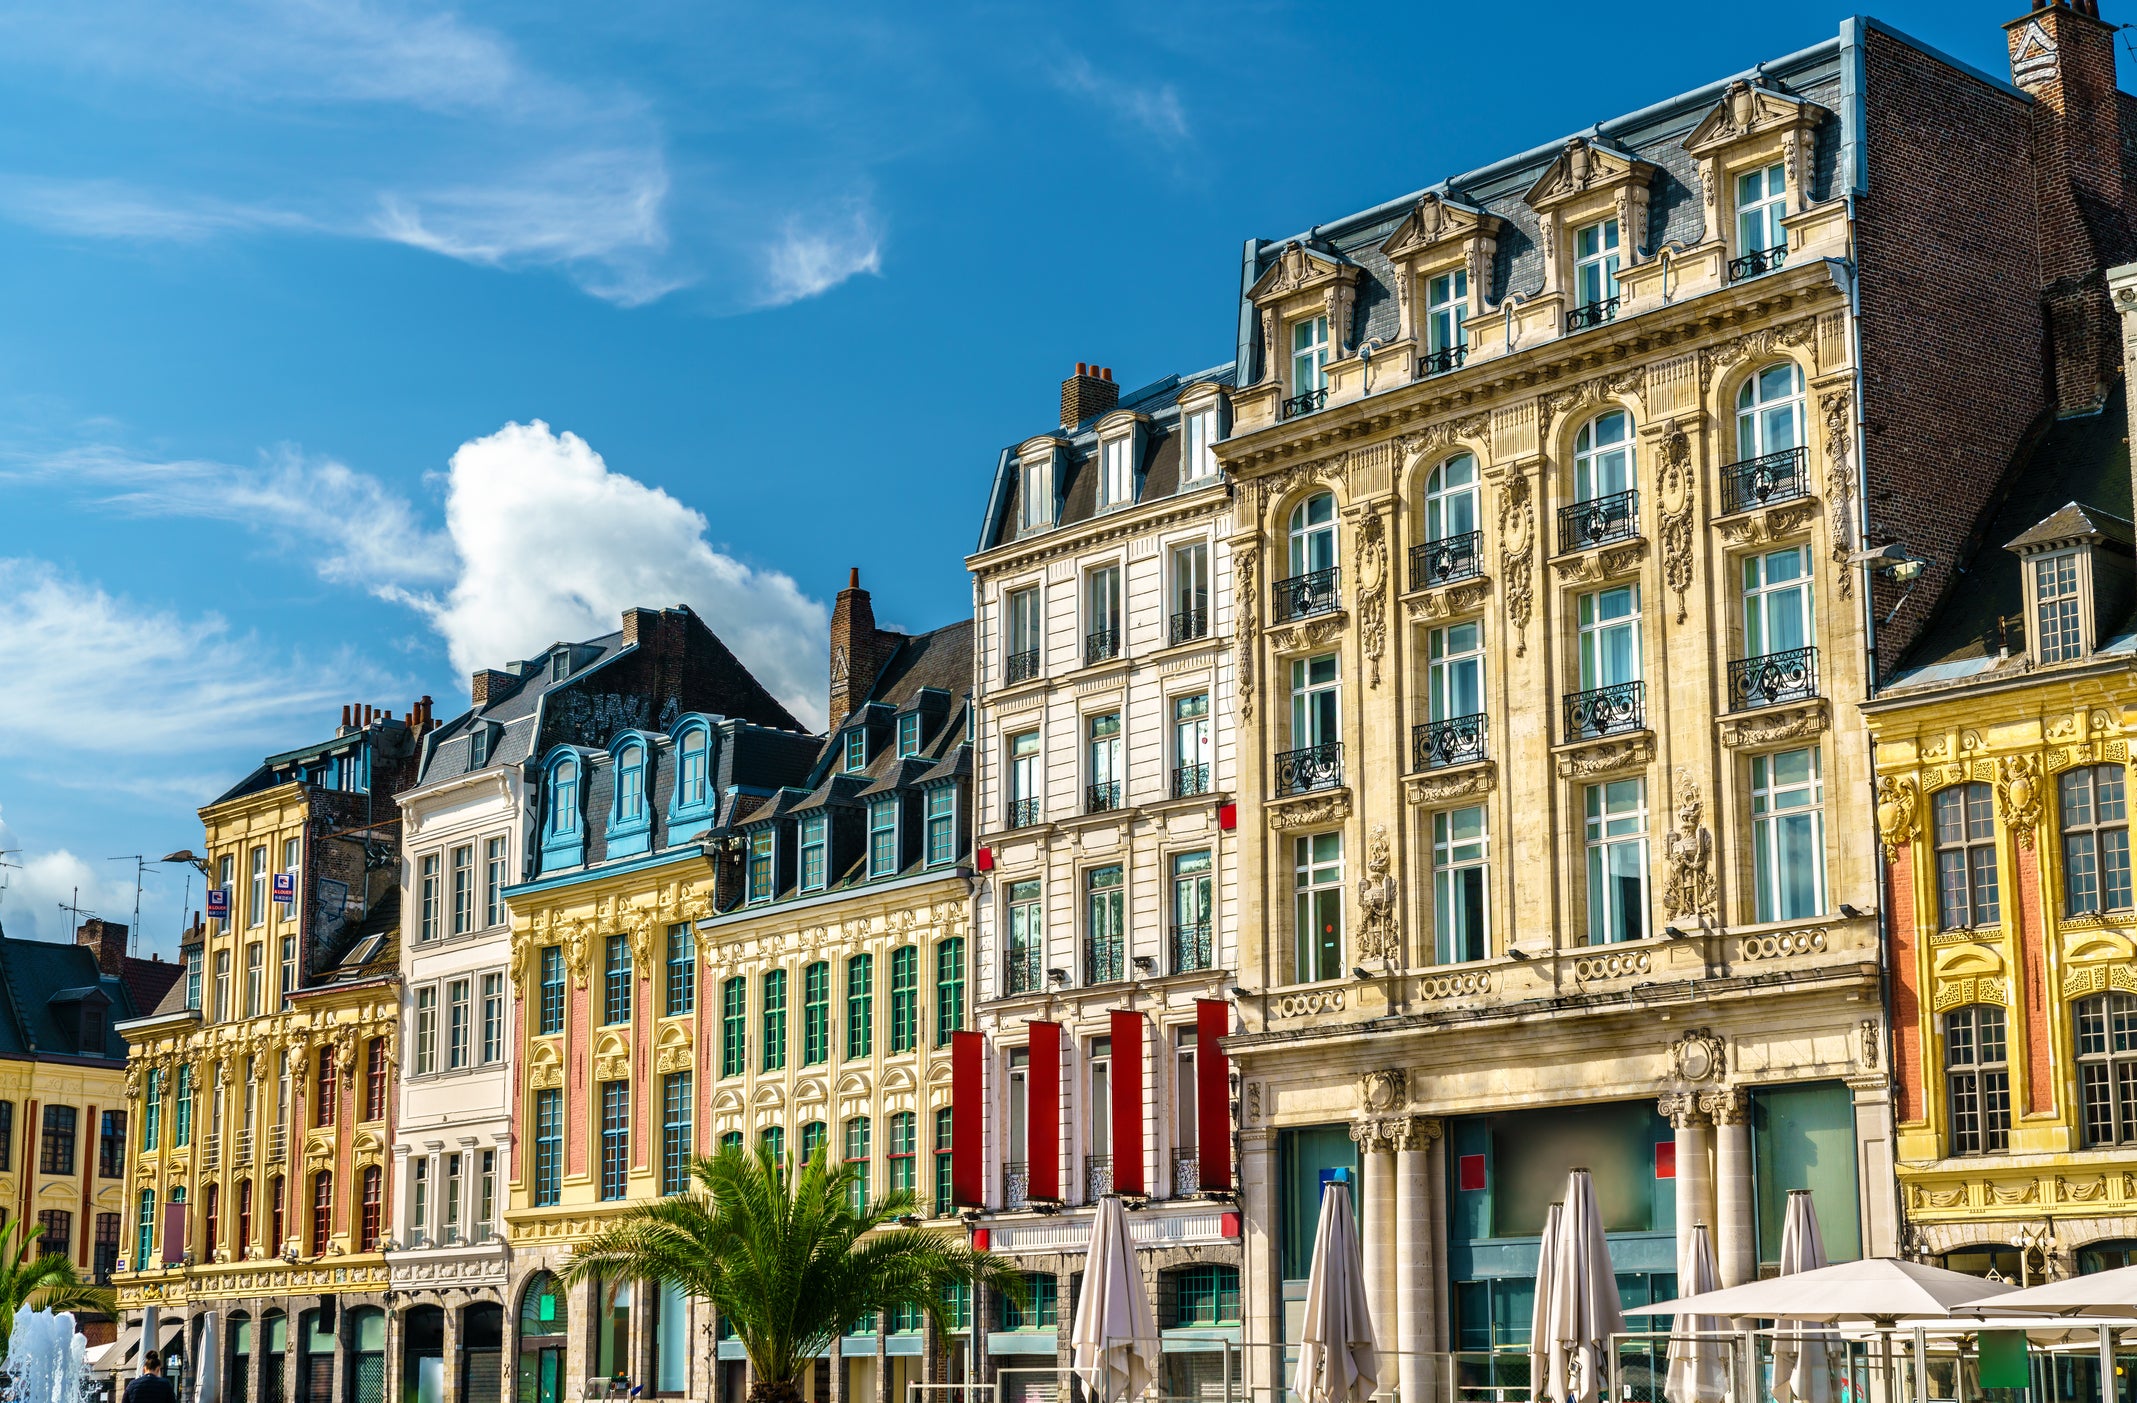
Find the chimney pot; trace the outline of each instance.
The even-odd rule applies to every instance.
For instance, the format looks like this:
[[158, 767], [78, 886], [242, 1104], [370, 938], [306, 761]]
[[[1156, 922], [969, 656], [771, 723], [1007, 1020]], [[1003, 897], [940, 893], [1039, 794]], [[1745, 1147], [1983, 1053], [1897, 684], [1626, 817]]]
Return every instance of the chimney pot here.
[[848, 589], [858, 589], [860, 586], [860, 574], [857, 566], [850, 568]]
[[351, 725], [351, 708], [349, 704], [344, 704], [341, 715], [341, 727], [345, 729]]

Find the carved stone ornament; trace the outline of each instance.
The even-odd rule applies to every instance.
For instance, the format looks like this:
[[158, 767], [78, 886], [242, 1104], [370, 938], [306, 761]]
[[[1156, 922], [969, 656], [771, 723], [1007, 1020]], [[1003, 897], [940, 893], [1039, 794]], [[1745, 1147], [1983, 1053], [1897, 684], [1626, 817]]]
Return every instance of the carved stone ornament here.
[[1271, 631], [1268, 636], [1272, 650], [1278, 654], [1292, 654], [1319, 650], [1342, 635], [1348, 623], [1348, 614], [1340, 610]]
[[1346, 820], [1351, 814], [1351, 799], [1346, 789], [1310, 801], [1267, 809], [1267, 824], [1272, 831], [1283, 831], [1297, 828], [1326, 826]]
[[1656, 479], [1658, 502], [1658, 532], [1665, 583], [1677, 596], [1676, 622], [1682, 624], [1687, 616], [1686, 595], [1693, 578], [1692, 523], [1695, 493], [1691, 448], [1686, 434], [1673, 419], [1662, 435]]
[[1407, 1073], [1401, 1069], [1382, 1069], [1367, 1072], [1359, 1079], [1359, 1103], [1366, 1111], [1378, 1114], [1396, 1110], [1405, 1103], [1407, 1096]]
[[655, 922], [654, 910], [648, 906], [639, 906], [630, 909], [624, 918], [634, 958], [633, 971], [644, 971], [650, 968], [652, 945], [652, 933]]
[[1432, 773], [1407, 779], [1404, 783], [1406, 801], [1413, 806], [1431, 806], [1457, 799], [1490, 792], [1496, 784], [1496, 768], [1494, 763], [1487, 761], [1443, 773]]
[[1568, 584], [1594, 584], [1636, 571], [1648, 555], [1649, 545], [1645, 539], [1638, 539], [1597, 550], [1586, 550], [1554, 560], [1551, 565], [1559, 581]]
[[2043, 786], [2039, 760], [2031, 754], [2004, 756], [2000, 761], [1995, 786], [2002, 819], [2021, 847], [2031, 849], [2034, 845], [2036, 828], [2042, 808]]
[[1395, 880], [1390, 873], [1392, 855], [1386, 824], [1374, 824], [1369, 839], [1364, 874], [1359, 883], [1359, 953], [1364, 960], [1400, 960], [1400, 932], [1396, 912], [1397, 893]]
[[1692, 1083], [1710, 1082], [1726, 1073], [1724, 1040], [1710, 1028], [1686, 1030], [1672, 1045], [1669, 1052], [1672, 1075], [1680, 1081]]
[[1887, 862], [1896, 860], [1900, 847], [1912, 841], [1916, 835], [1920, 793], [1912, 779], [1886, 775], [1878, 779], [1876, 791], [1876, 811], [1879, 833]]
[[563, 1084], [562, 1066], [556, 1062], [535, 1062], [530, 1068], [528, 1076], [529, 1086], [535, 1089], [560, 1089]]
[[1721, 1088], [1698, 1093], [1699, 1107], [1717, 1126], [1740, 1124], [1747, 1120], [1748, 1102], [1743, 1092], [1735, 1088]]
[[628, 1080], [630, 1076], [630, 1059], [627, 1053], [600, 1057], [595, 1058], [595, 1081], [621, 1081]]
[[1732, 546], [1754, 547], [1780, 541], [1803, 533], [1817, 517], [1818, 505], [1815, 501], [1799, 500], [1728, 518], [1719, 523], [1719, 528], [1726, 543]]
[[1477, 577], [1452, 586], [1439, 588], [1404, 603], [1406, 616], [1410, 622], [1436, 622], [1476, 612], [1488, 601], [1492, 589], [1490, 577]]
[[1721, 743], [1728, 748], [1756, 747], [1817, 736], [1828, 730], [1829, 720], [1824, 699], [1819, 699], [1800, 706], [1773, 708], [1724, 719], [1721, 726]]
[[565, 959], [575, 987], [582, 988], [587, 987], [589, 967], [589, 923], [582, 918], [569, 922], [564, 941]]
[[1236, 690], [1241, 722], [1252, 721], [1255, 688], [1254, 663], [1257, 630], [1256, 593], [1257, 550], [1249, 547], [1235, 551], [1231, 558], [1234, 581], [1235, 607], [1235, 630], [1237, 635]]
[[1704, 1123], [1704, 1116], [1698, 1108], [1696, 1093], [1684, 1092], [1670, 1092], [1659, 1096], [1656, 1110], [1673, 1128], [1681, 1130]]
[[1620, 740], [1604, 740], [1558, 754], [1554, 765], [1559, 778], [1583, 779], [1647, 765], [1654, 759], [1654, 744], [1651, 736], [1643, 735]]
[[1367, 511], [1359, 525], [1357, 550], [1358, 608], [1361, 649], [1368, 664], [1368, 686], [1377, 688], [1381, 681], [1381, 661], [1386, 639], [1386, 598], [1388, 578], [1388, 552], [1384, 519], [1378, 511]]
[[1498, 529], [1501, 573], [1505, 580], [1507, 616], [1516, 633], [1516, 656], [1526, 656], [1525, 630], [1531, 618], [1533, 601], [1533, 562], [1536, 533], [1533, 487], [1526, 473], [1517, 471], [1509, 474], [1498, 494]]
[[1664, 893], [1664, 907], [1667, 917], [1712, 917], [1717, 901], [1716, 883], [1711, 868], [1713, 844], [1712, 834], [1701, 823], [1703, 808], [1698, 786], [1689, 769], [1679, 767], [1676, 789], [1676, 823], [1664, 840], [1664, 853], [1668, 869]]
[[1849, 461], [1852, 444], [1852, 394], [1847, 388], [1838, 388], [1821, 395], [1820, 404], [1825, 428], [1826, 496], [1830, 522], [1831, 558], [1843, 567], [1839, 573], [1839, 589], [1843, 600], [1852, 596], [1853, 572], [1846, 563], [1853, 549], [1853, 525], [1851, 517], [1854, 483]]

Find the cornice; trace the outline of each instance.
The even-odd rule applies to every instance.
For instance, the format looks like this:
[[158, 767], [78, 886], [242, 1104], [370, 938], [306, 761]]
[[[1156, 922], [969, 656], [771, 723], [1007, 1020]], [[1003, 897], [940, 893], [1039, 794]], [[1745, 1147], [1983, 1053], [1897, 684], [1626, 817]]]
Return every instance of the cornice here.
[[1220, 516], [1233, 505], [1232, 495], [1221, 476], [1205, 487], [1144, 503], [1126, 511], [1112, 512], [1066, 528], [1057, 527], [1033, 537], [1004, 543], [966, 558], [967, 570], [980, 579], [1040, 564], [1065, 555], [1079, 555], [1092, 549], [1204, 516]]

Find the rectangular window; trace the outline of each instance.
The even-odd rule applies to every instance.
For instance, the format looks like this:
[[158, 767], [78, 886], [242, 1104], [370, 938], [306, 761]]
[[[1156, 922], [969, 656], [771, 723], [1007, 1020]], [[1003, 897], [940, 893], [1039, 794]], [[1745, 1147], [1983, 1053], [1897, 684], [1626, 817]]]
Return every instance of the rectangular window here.
[[472, 1239], [477, 1242], [488, 1241], [494, 1223], [496, 1196], [496, 1162], [494, 1149], [480, 1152]]
[[1210, 583], [1209, 548], [1206, 541], [1197, 540], [1174, 547], [1170, 553], [1170, 624], [1167, 639], [1169, 645], [1178, 645], [1207, 637], [1210, 623], [1209, 612]]
[[1294, 843], [1295, 883], [1294, 982], [1307, 983], [1343, 977], [1343, 860], [1341, 832], [1326, 832], [1299, 837]]
[[787, 971], [775, 968], [765, 972], [762, 978], [762, 1069], [767, 1072], [785, 1069], [787, 1055]]
[[1173, 782], [1170, 790], [1172, 797], [1186, 797], [1210, 793], [1212, 786], [1213, 772], [1211, 767], [1213, 742], [1208, 693], [1198, 692], [1171, 698]]
[[214, 1021], [219, 1023], [229, 1020], [231, 1009], [231, 951], [219, 950], [214, 955], [214, 1004], [213, 1011]]
[[442, 912], [440, 857], [436, 854], [427, 854], [419, 860], [419, 908], [420, 912], [419, 941], [428, 942], [439, 938]]
[[664, 1195], [685, 1192], [690, 1181], [689, 1169], [693, 1155], [693, 1078], [689, 1071], [680, 1071], [663, 1076], [662, 1179], [661, 1191]]
[[916, 1186], [917, 1118], [912, 1112], [902, 1112], [889, 1117], [886, 1148], [887, 1172], [886, 1190], [892, 1194], [912, 1195]]
[[505, 1004], [503, 975], [496, 973], [486, 973], [481, 978], [482, 1000], [482, 1038], [481, 1061], [485, 1066], [503, 1061], [504, 1035], [504, 1014]]
[[804, 970], [804, 988], [803, 1065], [817, 1065], [829, 1060], [830, 965], [820, 961], [809, 964]]
[[458, 1152], [445, 1156], [445, 1170], [442, 1187], [442, 1212], [443, 1240], [448, 1243], [459, 1242], [462, 1217], [464, 1156]]
[[1041, 986], [1045, 953], [1041, 884], [1037, 879], [1010, 884], [1007, 895], [1007, 992], [1013, 994], [1037, 992]]
[[245, 974], [245, 1014], [249, 1019], [261, 1016], [265, 973], [264, 969], [265, 945], [255, 940], [246, 946]]
[[507, 914], [503, 891], [507, 884], [506, 839], [502, 837], [493, 837], [486, 840], [484, 847], [484, 926], [490, 929], [506, 924]]
[[469, 1066], [473, 1028], [473, 1010], [470, 979], [462, 978], [450, 982], [447, 986], [448, 1039], [447, 1044], [447, 1065], [449, 1069], [458, 1070]]
[[385, 1038], [372, 1038], [366, 1044], [366, 1097], [364, 1120], [381, 1122], [386, 1117], [389, 1094], [389, 1080]]
[[1490, 957], [1487, 814], [1482, 805], [1435, 813], [1433, 863], [1435, 922], [1438, 961], [1443, 964], [1482, 960]]
[[954, 1123], [952, 1112], [948, 1107], [936, 1110], [934, 1126], [934, 1216], [947, 1217], [955, 1211], [953, 1169]]
[[866, 1213], [870, 1183], [871, 1123], [868, 1117], [857, 1117], [847, 1120], [844, 1129], [844, 1163], [855, 1173], [849, 1188], [849, 1205], [855, 1213]]
[[720, 1072], [723, 1077], [741, 1076], [746, 1069], [747, 984], [746, 977], [736, 976], [723, 982], [721, 989], [721, 1039]]
[[451, 851], [450, 877], [452, 934], [458, 936], [474, 930], [474, 846], [462, 844]]
[[565, 1010], [564, 965], [562, 947], [552, 945], [541, 948], [539, 959], [539, 999], [538, 1032], [541, 1036], [562, 1032]]
[[[2125, 910], [2132, 906], [2132, 882], [2125, 794], [2125, 766], [2118, 763], [2067, 771], [2058, 779], [2063, 843], [2066, 913], [2073, 915]], [[2137, 1114], [2137, 1081], [2131, 1085], [2132, 1112]]]
[[892, 951], [888, 1040], [888, 1050], [895, 1054], [914, 1050], [918, 1042], [918, 994], [919, 950], [913, 946], [902, 946]]
[[297, 956], [297, 943], [295, 935], [286, 935], [281, 938], [279, 978], [279, 993], [282, 1006], [286, 1006], [289, 998], [296, 986]]
[[799, 822], [799, 886], [803, 892], [822, 891], [827, 883], [828, 861], [828, 822], [826, 814], [817, 813], [804, 816]]
[[871, 878], [893, 876], [899, 869], [898, 812], [898, 795], [875, 795], [868, 804], [868, 834], [869, 848], [868, 871]]
[[[147, 1079], [147, 1116], [144, 1126], [144, 1149], [158, 1148], [161, 1114], [162, 1090], [162, 1073], [151, 1069]], [[0, 1101], [0, 1172], [12, 1171], [14, 1103], [10, 1101]]]
[[285, 919], [293, 919], [300, 907], [295, 895], [299, 892], [298, 873], [300, 862], [300, 840], [296, 838], [284, 839], [282, 848], [281, 871], [291, 877], [292, 900], [283, 904], [280, 914]]
[[867, 953], [849, 957], [847, 968], [845, 1057], [850, 1060], [867, 1057], [872, 1053], [873, 1033], [873, 957]]
[[[1428, 719], [1435, 724], [1479, 717], [1484, 710], [1484, 672], [1481, 623], [1471, 622], [1431, 630], [1428, 636]], [[1448, 759], [1473, 758], [1469, 749], [1456, 741], [1447, 741], [1439, 746]]]
[[1036, 586], [1009, 591], [1004, 598], [1005, 630], [1005, 683], [1012, 684], [1037, 676], [1043, 637], [1043, 625], [1040, 609], [1040, 592]]
[[186, 1008], [197, 1012], [202, 1006], [202, 951], [196, 947], [185, 952]]
[[70, 1255], [71, 1225], [71, 1211], [46, 1209], [38, 1211], [37, 1220], [39, 1226], [38, 1251], [40, 1255], [58, 1255], [64, 1257]]
[[1047, 452], [1028, 460], [1019, 460], [1019, 531], [1041, 528], [1051, 523], [1054, 503], [1054, 469], [1051, 452]]
[[410, 1187], [410, 1227], [419, 1240], [425, 1236], [429, 1222], [429, 1158], [420, 1156], [412, 1161]]
[[1124, 868], [1117, 863], [1089, 870], [1086, 874], [1086, 942], [1084, 979], [1087, 984], [1116, 982], [1124, 978], [1125, 938], [1125, 901]]
[[917, 713], [908, 713], [897, 717], [897, 756], [901, 758], [917, 755], [921, 747], [921, 727], [922, 717]]
[[533, 1202], [535, 1206], [553, 1206], [560, 1202], [562, 1162], [562, 1094], [560, 1089], [543, 1089], [535, 1091], [534, 1168]]
[[1786, 211], [1785, 166], [1777, 164], [1739, 174], [1735, 183], [1739, 256], [1786, 248], [1787, 237], [1782, 221]]
[[1087, 740], [1086, 771], [1090, 794], [1089, 812], [1104, 812], [1121, 807], [1123, 801], [1124, 777], [1121, 715], [1117, 710], [1089, 716], [1086, 721]]
[[688, 921], [670, 924], [667, 930], [664, 981], [664, 1012], [669, 1017], [686, 1015], [694, 1011], [695, 971], [694, 931]]
[[1469, 292], [1466, 268], [1458, 268], [1427, 279], [1426, 351], [1437, 355], [1466, 347], [1465, 326]]
[[1593, 307], [1610, 302], [1619, 296], [1620, 234], [1618, 220], [1611, 218], [1579, 228], [1574, 235], [1576, 306]]
[[1182, 482], [1201, 481], [1214, 475], [1218, 470], [1213, 446], [1217, 439], [1217, 412], [1213, 407], [1190, 413], [1183, 413], [1180, 422], [1183, 443], [1179, 470]]
[[601, 1083], [600, 1166], [600, 1196], [603, 1201], [621, 1200], [626, 1196], [629, 1155], [629, 1083], [621, 1080]]
[[265, 924], [269, 910], [268, 849], [263, 845], [250, 849], [250, 880], [247, 918], [249, 925], [257, 927]]
[[1011, 827], [1027, 826], [1037, 822], [1040, 787], [1040, 739], [1038, 731], [1027, 731], [1010, 736], [1007, 741], [1009, 814], [1007, 820]]
[[1636, 682], [1642, 678], [1640, 635], [1640, 607], [1638, 586], [1629, 585], [1579, 596], [1578, 604], [1580, 683], [1583, 692]]
[[75, 1107], [49, 1103], [44, 1109], [39, 1172], [46, 1174], [71, 1175], [74, 1169], [75, 1145], [78, 1113]]
[[604, 1022], [610, 1025], [628, 1023], [631, 1018], [631, 1000], [633, 976], [631, 947], [627, 936], [615, 933], [606, 940]]
[[1099, 506], [1103, 508], [1125, 504], [1133, 501], [1133, 433], [1106, 440], [1101, 444], [1101, 471], [1099, 483]]
[[964, 941], [962, 937], [949, 937], [938, 943], [936, 949], [936, 1015], [935, 1046], [939, 1048], [949, 1045], [952, 1033], [962, 1029], [964, 1021], [965, 971]]
[[1765, 922], [1807, 919], [1825, 913], [1823, 850], [1821, 756], [1817, 749], [1803, 749], [1753, 757], [1751, 767], [1756, 920]]
[[126, 1174], [126, 1148], [127, 1114], [124, 1110], [108, 1110], [101, 1113], [101, 1120], [98, 1153], [99, 1157], [98, 1174], [100, 1178], [123, 1178]]
[[924, 791], [925, 817], [925, 855], [927, 864], [932, 867], [947, 865], [957, 858], [956, 804], [957, 792], [954, 783], [942, 783]]
[[2076, 552], [2063, 552], [2035, 559], [2032, 564], [2036, 603], [2036, 632], [2040, 659], [2044, 664], [2079, 658], [2083, 650]]
[[868, 748], [865, 726], [857, 724], [846, 733], [844, 740], [843, 768], [850, 773], [864, 770], [868, 762]]
[[1745, 654], [1752, 658], [1784, 653], [1811, 646], [1813, 639], [1810, 550], [1806, 545], [1748, 557], [1742, 563]]
[[415, 991], [415, 1050], [413, 1071], [417, 1076], [435, 1072], [437, 1065], [438, 1013], [438, 989], [434, 986], [422, 986]]
[[1587, 786], [1585, 797], [1588, 882], [1588, 941], [1590, 945], [1643, 939], [1648, 935], [1648, 853], [1644, 779], [1628, 779]]
[[1211, 968], [1214, 962], [1212, 861], [1209, 849], [1173, 854], [1170, 861], [1172, 973], [1179, 973]]
[[1120, 570], [1117, 566], [1092, 570], [1085, 576], [1084, 609], [1087, 663], [1100, 662], [1117, 656], [1122, 648], [1121, 615], [1122, 595]]
[[1933, 803], [1941, 926], [1946, 930], [1993, 926], [2000, 922], [2000, 898], [1996, 856], [1993, 791], [1989, 784], [1977, 782], [1948, 787], [1935, 793]]
[[763, 827], [750, 832], [748, 840], [747, 878], [747, 901], [756, 902], [770, 900], [775, 893], [775, 831], [769, 827]]
[[1955, 1008], [1945, 1015], [1945, 1058], [1950, 1128], [1950, 1153], [1956, 1155], [1999, 1153], [2008, 1149], [2011, 1118], [2006, 1016], [2000, 1005], [1974, 1004]]
[[1305, 749], [1336, 743], [1340, 740], [1338, 660], [1334, 653], [1310, 658], [1295, 659], [1291, 666], [1291, 722], [1290, 741], [1292, 749]]
[[1330, 353], [1328, 316], [1322, 315], [1298, 319], [1290, 324], [1291, 392], [1295, 397], [1324, 389], [1327, 383], [1325, 369]]

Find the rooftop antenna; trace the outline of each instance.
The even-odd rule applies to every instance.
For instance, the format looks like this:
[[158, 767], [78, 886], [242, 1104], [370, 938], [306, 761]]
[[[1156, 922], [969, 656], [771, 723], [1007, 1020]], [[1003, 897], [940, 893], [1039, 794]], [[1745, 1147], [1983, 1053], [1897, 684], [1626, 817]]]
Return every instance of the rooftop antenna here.
[[136, 866], [136, 891], [132, 924], [129, 930], [129, 955], [137, 955], [140, 938], [142, 886], [148, 862], [144, 854], [122, 855], [106, 859], [114, 861], [132, 861]]
[[5, 873], [7, 869], [21, 870], [22, 865], [6, 860], [12, 856], [19, 855], [22, 850], [18, 849], [0, 849], [0, 900], [4, 900], [4, 895], [9, 883]]
[[58, 903], [59, 908], [70, 913], [73, 919], [73, 929], [69, 931], [70, 937], [79, 927], [83, 917], [95, 915], [93, 911], [80, 907], [78, 903], [79, 897], [79, 887], [72, 888], [72, 898], [70, 902]]

